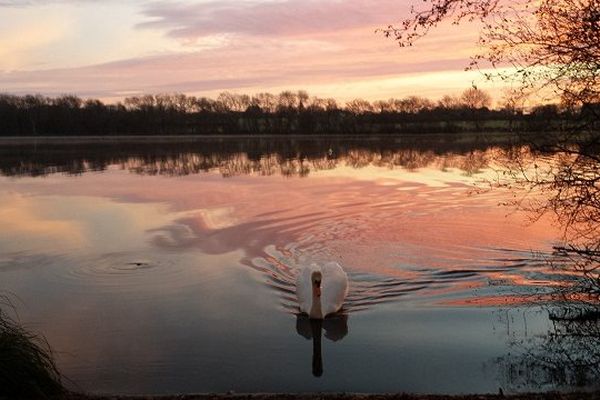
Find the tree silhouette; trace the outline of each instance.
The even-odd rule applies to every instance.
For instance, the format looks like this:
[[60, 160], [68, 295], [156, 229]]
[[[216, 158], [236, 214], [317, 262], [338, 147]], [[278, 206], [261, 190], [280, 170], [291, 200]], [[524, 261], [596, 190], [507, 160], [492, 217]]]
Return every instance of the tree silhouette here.
[[[502, 386], [512, 392], [565, 388], [583, 388], [595, 385], [600, 377], [600, 310], [596, 307], [585, 305], [561, 305], [544, 306], [550, 322], [548, 331], [541, 334], [530, 335], [509, 341], [510, 352], [495, 360], [500, 372]], [[526, 321], [527, 317], [524, 313], [522, 318]], [[509, 324], [507, 319], [507, 329]]]
[[373, 107], [370, 102], [366, 100], [358, 98], [350, 101], [346, 103], [346, 109], [352, 113], [358, 115], [373, 111]]
[[547, 98], [558, 98], [570, 107], [581, 107], [586, 104], [598, 103], [600, 99], [600, 3], [595, 0], [425, 0], [426, 7], [422, 9], [412, 9], [412, 15], [397, 26], [391, 25], [381, 30], [386, 36], [395, 38], [401, 46], [410, 46], [442, 22], [448, 20], [457, 23], [478, 20], [482, 25], [479, 41], [480, 52], [472, 56], [471, 67], [502, 66], [515, 67], [506, 71], [499, 70], [489, 76], [520, 82], [521, 91], [540, 94]]
[[384, 34], [397, 40], [401, 46], [410, 46], [443, 21], [450, 20], [456, 23], [477, 20], [483, 25], [479, 38], [480, 52], [472, 57], [471, 67], [513, 67], [506, 70], [498, 69], [487, 77], [518, 82], [518, 97], [535, 95], [545, 99], [560, 99], [562, 110], [554, 105], [535, 107], [530, 117], [535, 128], [556, 135], [553, 144], [541, 147], [529, 142], [530, 149], [558, 154], [554, 159], [531, 157], [537, 152], [516, 154], [511, 164], [507, 166], [508, 179], [499, 179], [499, 186], [517, 187], [526, 193], [540, 194], [526, 206], [537, 216], [551, 211], [563, 226], [567, 245], [559, 250], [572, 259], [573, 268], [583, 274], [588, 285], [580, 289], [591, 294], [600, 289], [600, 127], [600, 1], [590, 0], [425, 0], [426, 7], [421, 10], [413, 9], [411, 17], [403, 21], [398, 27], [390, 26], [383, 30]]
[[68, 135], [237, 134], [339, 134], [358, 133], [365, 134], [486, 132], [511, 129], [516, 126], [528, 131], [544, 129], [550, 124], [568, 122], [595, 110], [591, 106], [574, 112], [566, 107], [545, 106], [536, 108], [530, 116], [511, 109], [489, 109], [488, 95], [481, 90], [469, 89], [462, 97], [446, 96], [436, 103], [419, 95], [371, 102], [363, 99], [352, 100], [343, 107], [334, 99], [311, 96], [305, 91], [284, 91], [279, 94], [261, 93], [253, 95], [223, 92], [215, 99], [172, 93], [149, 94], [124, 98], [123, 103], [105, 104], [96, 99], [81, 99], [72, 95], [56, 97], [0, 95], [0, 136], [39, 135]]
[[486, 92], [482, 90], [475, 87], [467, 89], [461, 94], [460, 101], [466, 108], [472, 109], [476, 109], [489, 108], [492, 102], [491, 96]]

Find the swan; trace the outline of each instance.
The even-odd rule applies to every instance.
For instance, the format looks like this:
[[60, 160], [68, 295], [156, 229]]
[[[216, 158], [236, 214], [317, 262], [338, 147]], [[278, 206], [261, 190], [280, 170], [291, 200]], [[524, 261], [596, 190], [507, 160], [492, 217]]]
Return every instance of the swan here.
[[322, 319], [326, 316], [340, 310], [348, 291], [348, 280], [347, 275], [340, 265], [336, 262], [331, 261], [320, 266], [315, 263], [304, 267], [297, 276], [296, 285], [296, 294], [301, 311], [309, 315], [310, 319]]

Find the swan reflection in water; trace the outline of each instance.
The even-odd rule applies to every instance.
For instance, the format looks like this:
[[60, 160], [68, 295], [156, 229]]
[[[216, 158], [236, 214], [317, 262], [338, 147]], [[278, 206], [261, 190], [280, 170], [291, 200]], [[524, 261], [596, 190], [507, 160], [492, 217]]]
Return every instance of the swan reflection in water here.
[[297, 314], [296, 329], [297, 333], [308, 340], [312, 340], [313, 344], [312, 367], [312, 372], [315, 377], [320, 377], [323, 373], [323, 365], [321, 347], [321, 343], [322, 331], [325, 331], [324, 337], [334, 342], [342, 340], [348, 333], [348, 326], [347, 324], [348, 316], [344, 314], [336, 314], [329, 316], [324, 319], [311, 319], [305, 314]]

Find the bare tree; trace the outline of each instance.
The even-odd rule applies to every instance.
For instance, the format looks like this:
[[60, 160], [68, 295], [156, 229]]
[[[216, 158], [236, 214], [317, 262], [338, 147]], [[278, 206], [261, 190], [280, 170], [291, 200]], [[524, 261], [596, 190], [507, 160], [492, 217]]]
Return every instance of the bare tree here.
[[[561, 251], [573, 259], [575, 267], [592, 283], [590, 290], [600, 290], [600, 179], [600, 2], [596, 0], [424, 0], [424, 9], [412, 9], [412, 15], [397, 26], [391, 25], [381, 31], [387, 36], [395, 38], [401, 46], [411, 46], [443, 21], [449, 20], [456, 24], [477, 20], [482, 26], [479, 41], [480, 51], [472, 56], [470, 68], [495, 67], [495, 72], [485, 76], [515, 83], [520, 97], [534, 95], [545, 100], [558, 100], [577, 117], [554, 126], [547, 120], [544, 129], [559, 131], [553, 142], [541, 147], [534, 143], [529, 144], [530, 154], [526, 151], [517, 155], [508, 167], [509, 180], [501, 180], [500, 186], [518, 187], [528, 193], [542, 193], [539, 201], [528, 206], [537, 215], [551, 211], [563, 225], [568, 243]], [[551, 159], [528, 156], [538, 154], [549, 154], [544, 151], [551, 151], [554, 155]], [[538, 112], [549, 112], [550, 108], [538, 108]], [[556, 116], [559, 110], [553, 107], [551, 115]]]
[[308, 103], [310, 97], [308, 93], [307, 92], [303, 90], [299, 90], [296, 95], [297, 97], [298, 105], [298, 109], [301, 110], [305, 108]]
[[227, 92], [223, 92], [218, 95], [217, 102], [221, 104], [222, 108], [227, 111], [242, 112], [246, 110], [250, 105], [250, 97], [247, 95], [243, 95]]
[[475, 87], [467, 89], [461, 94], [460, 101], [465, 108], [474, 109], [490, 108], [492, 101], [491, 96], [486, 92], [482, 90]]
[[213, 112], [216, 110], [215, 101], [211, 99], [204, 97], [200, 97], [195, 100], [195, 105], [194, 107], [200, 112]]
[[333, 98], [329, 98], [325, 99], [326, 106], [326, 110], [329, 111], [335, 111], [339, 109], [339, 107], [337, 101]]
[[547, 97], [557, 97], [571, 106], [600, 102], [600, 3], [596, 0], [424, 0], [425, 9], [412, 9], [412, 15], [397, 26], [391, 25], [381, 31], [388, 37], [393, 37], [402, 46], [410, 46], [443, 21], [449, 20], [457, 24], [466, 21], [479, 21], [483, 26], [479, 37], [480, 52], [472, 56], [471, 67], [502, 66], [514, 67], [504, 71], [499, 70], [487, 77], [519, 82], [523, 92], [540, 94]]
[[397, 112], [412, 113], [417, 113], [421, 111], [433, 108], [433, 102], [426, 98], [418, 96], [411, 96], [394, 102], [394, 107]]
[[270, 93], [258, 93], [252, 97], [251, 104], [259, 107], [263, 112], [272, 113], [276, 111], [277, 107], [278, 101], [276, 96]]
[[382, 100], [378, 100], [374, 102], [373, 101], [373, 106], [374, 110], [380, 113], [389, 112], [393, 112], [394, 110], [394, 106], [393, 99], [388, 100], [390, 101]]
[[284, 111], [297, 110], [299, 103], [299, 99], [296, 93], [289, 91], [284, 91], [279, 94], [278, 99], [278, 109]]
[[373, 111], [373, 108], [370, 102], [366, 100], [362, 99], [355, 99], [346, 103], [346, 109], [351, 112], [355, 114], [362, 114]]
[[460, 107], [460, 100], [458, 97], [450, 95], [444, 95], [438, 102], [438, 107], [448, 110], [461, 108]]
[[69, 109], [79, 109], [82, 105], [82, 100], [76, 96], [72, 95], [64, 95], [54, 99], [53, 104], [53, 105]]

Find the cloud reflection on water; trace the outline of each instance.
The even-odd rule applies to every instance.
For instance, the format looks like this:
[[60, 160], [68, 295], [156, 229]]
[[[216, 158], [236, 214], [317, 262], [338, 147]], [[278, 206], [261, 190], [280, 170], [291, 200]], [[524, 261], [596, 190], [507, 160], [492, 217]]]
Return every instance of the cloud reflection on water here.
[[[361, 273], [413, 282], [420, 290], [414, 295], [454, 304], [473, 297], [473, 289], [492, 299], [507, 288], [544, 286], [556, 277], [532, 251], [549, 253], [556, 231], [546, 219], [527, 226], [521, 213], [510, 214], [498, 205], [507, 193], [499, 191], [472, 195], [474, 185], [504, 154], [502, 148], [479, 143], [441, 142], [449, 151], [435, 152], [417, 142], [398, 143], [394, 140], [358, 142], [340, 140], [264, 141], [272, 146], [255, 148], [254, 142], [219, 140], [191, 144], [192, 152], [185, 147], [153, 146], [130, 151], [126, 144], [115, 154], [83, 145], [83, 155], [71, 152], [68, 144], [41, 145], [19, 171], [3, 168], [4, 173], [28, 174], [65, 170], [71, 172], [101, 169], [103, 174], [84, 174], [77, 177], [77, 186], [69, 175], [51, 174], [42, 180], [25, 177], [15, 180], [5, 180], [4, 187], [15, 192], [26, 191], [35, 196], [66, 196], [72, 203], [78, 196], [114, 201], [118, 206], [103, 216], [117, 230], [127, 214], [140, 215], [152, 209], [153, 216], [144, 220], [143, 241], [162, 251], [200, 251], [205, 254], [219, 255], [241, 250], [245, 255], [243, 263], [257, 270], [279, 275], [283, 264], [292, 269], [301, 257], [338, 261], [358, 277]], [[406, 287], [391, 290], [391, 298], [410, 295]], [[98, 207], [81, 211], [83, 219], [93, 219]], [[131, 244], [121, 231], [114, 234], [127, 246]], [[372, 292], [371, 301], [377, 302], [386, 296]], [[310, 176], [306, 179], [288, 180], [289, 176]], [[549, 280], [538, 279], [541, 272], [549, 274]], [[144, 148], [148, 154], [138, 155]]]
[[[296, 345], [290, 332], [291, 316], [297, 312], [292, 284], [299, 265], [309, 259], [338, 261], [348, 271], [351, 283], [340, 326], [332, 327], [324, 320], [325, 338], [345, 340], [328, 348], [327, 361], [315, 350], [314, 372], [325, 371], [320, 382], [332, 389], [339, 388], [345, 372], [351, 370], [358, 389], [405, 390], [429, 387], [430, 379], [421, 379], [424, 371], [440, 379], [439, 391], [495, 391], [495, 380], [481, 378], [480, 360], [503, 354], [505, 347], [489, 336], [489, 312], [508, 300], [512, 306], [528, 304], [551, 286], [563, 284], [568, 276], [547, 266], [558, 231], [545, 219], [529, 225], [523, 215], [498, 206], [508, 193], [500, 191], [472, 194], [473, 185], [496, 160], [498, 147], [448, 144], [447, 151], [434, 152], [416, 145], [406, 149], [393, 141], [379, 144], [313, 142], [301, 144], [291, 141], [263, 149], [237, 143], [182, 146], [104, 146], [104, 151], [84, 146], [74, 155], [71, 147], [39, 146], [35, 151], [10, 149], [22, 163], [0, 158], [0, 169], [8, 176], [0, 178], [0, 198], [28, 199], [2, 203], [0, 213], [16, 217], [23, 228], [0, 226], [0, 246], [13, 248], [13, 239], [26, 231], [21, 250], [3, 254], [0, 263], [1, 280], [31, 303], [29, 318], [39, 324], [60, 350], [76, 351], [78, 360], [60, 359], [92, 388], [125, 388], [133, 380], [143, 388], [230, 389], [230, 377], [236, 375], [242, 389], [264, 390], [254, 377], [258, 365], [272, 389], [288, 383], [299, 390], [320, 390], [301, 380], [307, 346]], [[464, 372], [451, 370], [459, 357], [465, 370], [480, 377], [480, 385], [455, 378]], [[323, 332], [298, 318], [297, 332], [316, 340]], [[53, 236], [43, 226], [45, 221], [59, 222]], [[75, 237], [87, 244], [60, 247]], [[277, 367], [280, 356], [295, 374]], [[56, 243], [54, 257], [41, 242]], [[368, 361], [381, 368], [379, 376], [373, 376]], [[347, 334], [347, 316], [353, 318], [352, 335]], [[156, 375], [166, 382], [153, 387]], [[87, 344], [95, 331], [103, 333]], [[407, 381], [396, 380], [398, 370]], [[125, 365], [115, 373], [114, 365]], [[366, 341], [369, 351], [360, 350]]]

